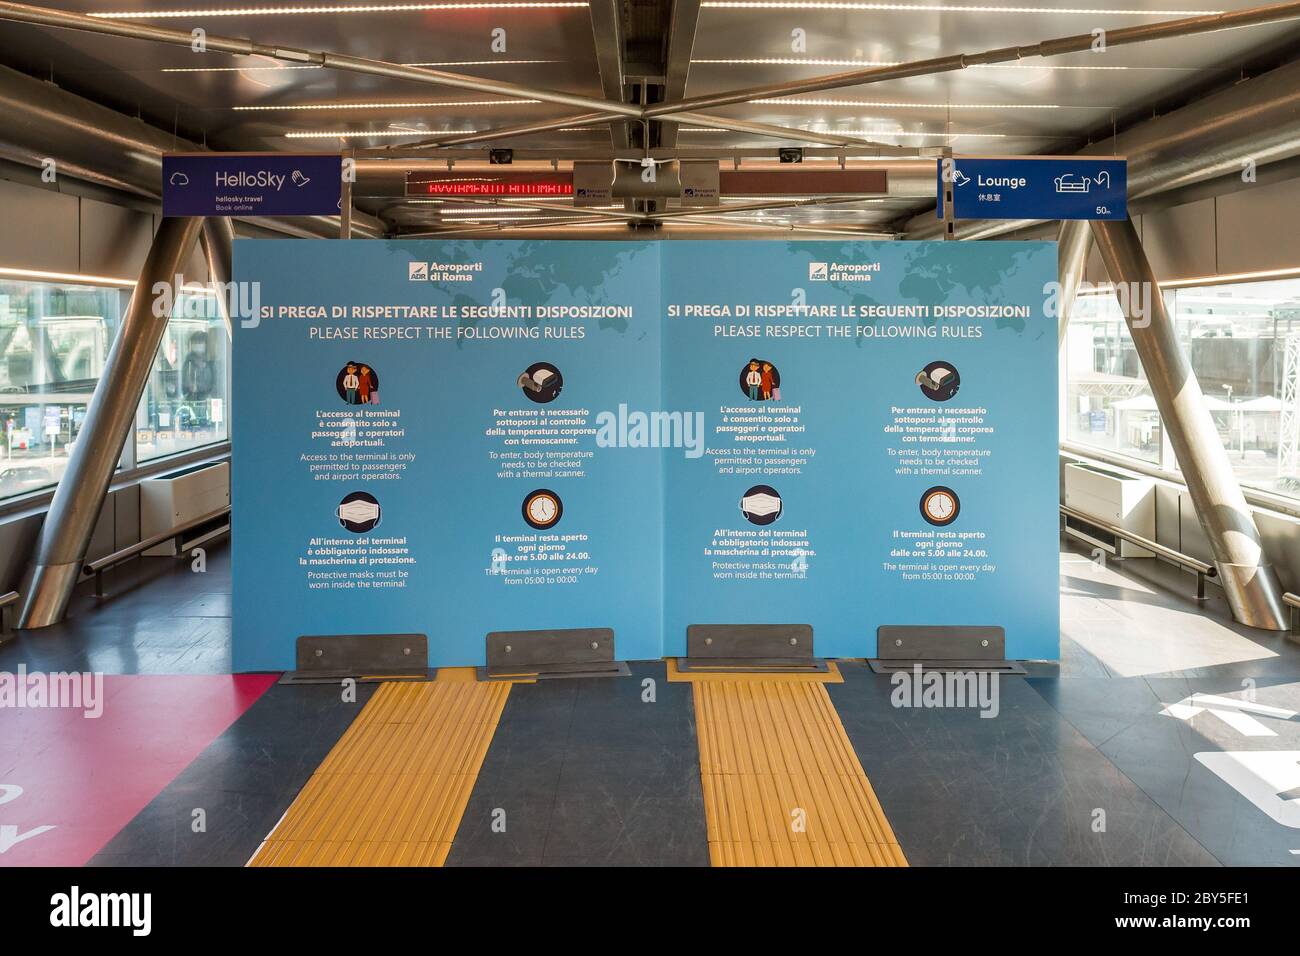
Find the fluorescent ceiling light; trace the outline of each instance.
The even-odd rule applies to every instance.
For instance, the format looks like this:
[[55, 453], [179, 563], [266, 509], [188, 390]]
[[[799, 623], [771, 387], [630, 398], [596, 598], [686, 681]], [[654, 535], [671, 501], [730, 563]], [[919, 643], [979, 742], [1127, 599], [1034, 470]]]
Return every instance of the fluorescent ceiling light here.
[[248, 105], [230, 107], [236, 111], [287, 111], [310, 110], [399, 109], [433, 108], [446, 107], [471, 107], [524, 104], [539, 104], [541, 100], [531, 99], [503, 99], [499, 100], [435, 101], [383, 102], [361, 103], [312, 103], [277, 105]]
[[[828, 107], [857, 107], [895, 109], [955, 109], [968, 110], [973, 109], [996, 110], [1027, 109], [1060, 109], [1065, 107], [1054, 104], [976, 104], [954, 103], [909, 103], [885, 101], [787, 97], [752, 99], [748, 103], [767, 105], [786, 105]], [[1099, 109], [1104, 107], [1069, 107]]]
[[497, 0], [493, 2], [398, 3], [376, 4], [353, 4], [205, 8], [187, 10], [119, 11], [92, 13], [92, 17], [117, 20], [140, 19], [162, 19], [296, 15], [319, 15], [449, 11], [464, 10], [587, 8], [589, 3], [572, 0]]
[[0, 277], [24, 280], [51, 281], [85, 285], [112, 285], [124, 288], [135, 288], [136, 280], [85, 274], [77, 274], [14, 268], [0, 268]]
[[450, 217], [444, 221], [448, 223], [467, 224], [503, 224], [511, 221], [528, 222], [559, 222], [563, 221], [581, 223], [586, 223], [597, 221], [603, 224], [609, 220], [589, 216], [573, 215], [558, 216], [524, 217], [515, 216], [503, 218], [497, 217], [486, 217], [468, 218]]
[[[1162, 280], [1156, 283], [1161, 288], [1179, 288], [1231, 284], [1261, 280], [1300, 277], [1300, 268], [1291, 267], [1279, 269], [1233, 273], [1171, 280]], [[1079, 298], [1093, 298], [1110, 295], [1114, 290], [1114, 285], [1108, 282], [1094, 285], [1088, 292], [1080, 293]]]
[[914, 131], [879, 129], [868, 129], [858, 130], [831, 128], [812, 130], [799, 130], [794, 132], [812, 132], [823, 134], [863, 137], [922, 137], [957, 138], [961, 137], [970, 138], [1007, 138], [1014, 134], [994, 133], [930, 131]]
[[477, 130], [445, 130], [441, 131], [421, 130], [409, 130], [353, 131], [301, 131], [284, 133], [285, 137], [291, 139], [340, 138], [394, 137], [458, 135], [481, 132]]
[[177, 68], [160, 68], [161, 73], [198, 73], [221, 72], [242, 72], [294, 70], [306, 70], [323, 69], [319, 64], [306, 65], [261, 66], [241, 67], [199, 67]]
[[[271, 72], [282, 70], [312, 70], [325, 68], [317, 63], [307, 65], [274, 65], [235, 67], [208, 67], [162, 68], [159, 72], [166, 73]], [[406, 63], [400, 64], [404, 66], [435, 68], [489, 65], [523, 65], [560, 63], [566, 61], [555, 59], [494, 59], [487, 60], [431, 61]]]
[[[781, 57], [762, 58], [714, 58], [692, 59], [692, 64], [717, 65], [768, 65], [791, 66], [841, 66], [869, 68], [898, 66], [903, 61], [878, 61], [854, 59], [795, 58]], [[1085, 65], [1042, 65], [1022, 63], [994, 64], [973, 64], [966, 69], [1074, 70], [1079, 71], [1156, 70], [1191, 72], [1195, 68], [1189, 67], [1115, 66]]]
[[979, 5], [861, 2], [854, 0], [706, 0], [699, 5], [704, 8], [791, 10], [890, 11], [906, 11], [951, 13], [1048, 14], [1137, 16], [1153, 17], [1162, 16], [1205, 16], [1222, 14], [1222, 10], [1099, 8]]

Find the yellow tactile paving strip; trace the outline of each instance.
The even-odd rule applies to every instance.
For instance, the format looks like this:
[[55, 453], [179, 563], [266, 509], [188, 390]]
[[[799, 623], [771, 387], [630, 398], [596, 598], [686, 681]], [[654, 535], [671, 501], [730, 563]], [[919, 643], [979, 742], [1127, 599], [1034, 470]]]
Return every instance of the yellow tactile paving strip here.
[[908, 864], [822, 683], [753, 680], [695, 682], [693, 689], [710, 855], [713, 866], [904, 866]]
[[250, 861], [249, 866], [441, 866], [445, 861], [509, 693], [509, 682], [479, 683], [449, 672], [433, 682], [382, 684], [310, 779]]

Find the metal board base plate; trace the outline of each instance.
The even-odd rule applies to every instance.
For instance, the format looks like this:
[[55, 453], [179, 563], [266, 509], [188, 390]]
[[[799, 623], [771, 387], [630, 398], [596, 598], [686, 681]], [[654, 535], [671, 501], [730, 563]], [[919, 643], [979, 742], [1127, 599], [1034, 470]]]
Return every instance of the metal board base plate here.
[[492, 632], [486, 636], [486, 666], [477, 669], [480, 680], [546, 679], [631, 676], [626, 663], [615, 661], [615, 634], [611, 628], [576, 628], [544, 630]]
[[417, 671], [408, 671], [361, 675], [348, 671], [290, 671], [283, 674], [277, 683], [283, 685], [304, 685], [337, 684], [346, 679], [351, 679], [361, 684], [389, 682], [418, 682], [435, 680], [438, 669], [424, 669]]
[[678, 660], [677, 665], [679, 672], [714, 673], [775, 673], [828, 672], [826, 660], [814, 657], [812, 626], [804, 624], [710, 624], [687, 626], [687, 656]]
[[626, 662], [616, 661], [608, 663], [585, 665], [548, 665], [546, 670], [530, 671], [523, 669], [510, 670], [504, 669], [494, 670], [485, 666], [476, 667], [476, 674], [479, 681], [541, 680], [556, 679], [615, 677], [631, 677], [631, 671]]
[[887, 660], [875, 658], [866, 661], [875, 673], [911, 672], [918, 665], [923, 673], [927, 671], [948, 672], [989, 672], [1003, 674], [1010, 676], [1025, 676], [1028, 672], [1019, 662], [1004, 660], [983, 660], [891, 659]]
[[305, 635], [298, 638], [296, 644], [296, 669], [283, 676], [281, 683], [332, 683], [348, 677], [360, 680], [429, 680], [427, 637], [423, 634], [355, 634], [351, 635]]
[[877, 658], [884, 659], [952, 661], [957, 660], [974, 660], [997, 661], [1005, 659], [1005, 631], [999, 626], [933, 625], [881, 625], [877, 631]]

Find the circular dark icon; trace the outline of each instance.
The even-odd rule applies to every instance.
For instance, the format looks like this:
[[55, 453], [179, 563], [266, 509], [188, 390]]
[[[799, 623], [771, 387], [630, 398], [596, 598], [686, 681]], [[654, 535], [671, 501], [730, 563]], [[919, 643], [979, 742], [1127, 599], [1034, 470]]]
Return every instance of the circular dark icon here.
[[952, 489], [942, 486], [935, 486], [925, 492], [920, 501], [920, 511], [923, 518], [933, 526], [945, 526], [955, 521], [960, 512], [960, 502], [958, 496]]
[[772, 362], [759, 358], [752, 358], [746, 362], [740, 371], [738, 381], [742, 393], [752, 401], [761, 401], [780, 400], [781, 374]]
[[359, 534], [367, 533], [379, 525], [382, 519], [382, 510], [376, 498], [366, 492], [354, 492], [343, 498], [336, 510], [336, 515], [342, 527], [351, 532]]
[[755, 525], [769, 525], [779, 518], [783, 509], [783, 503], [780, 495], [772, 486], [756, 485], [746, 491], [740, 502], [740, 509], [746, 520]]
[[531, 365], [517, 377], [517, 384], [527, 398], [536, 403], [549, 403], [558, 396], [563, 387], [563, 379], [561, 373], [554, 365], [544, 362], [539, 362]]
[[336, 375], [336, 390], [340, 398], [349, 405], [366, 405], [379, 403], [379, 377], [374, 368], [364, 363], [349, 361]]
[[563, 504], [558, 494], [548, 489], [537, 489], [527, 495], [523, 502], [521, 510], [525, 521], [534, 529], [543, 530], [549, 529], [559, 522], [563, 514]]
[[933, 401], [942, 402], [949, 400], [956, 394], [960, 386], [960, 377], [956, 368], [950, 362], [936, 361], [928, 364], [915, 376], [915, 381], [925, 395]]

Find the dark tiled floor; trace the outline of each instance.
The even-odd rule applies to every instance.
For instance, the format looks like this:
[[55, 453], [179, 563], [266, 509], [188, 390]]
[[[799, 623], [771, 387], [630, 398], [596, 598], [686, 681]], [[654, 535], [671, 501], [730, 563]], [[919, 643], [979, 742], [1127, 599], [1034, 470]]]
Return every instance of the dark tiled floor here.
[[[355, 702], [344, 702], [339, 685], [274, 685], [170, 784], [90, 862], [98, 866], [243, 866], [286, 810], [304, 784], [367, 701], [376, 685], [358, 684]], [[194, 821], [202, 819], [203, 828], [197, 829]]]
[[106, 600], [96, 599], [91, 581], [79, 585], [64, 623], [35, 631], [23, 631], [0, 647], [0, 669], [12, 671], [22, 662], [31, 670], [60, 671], [97, 671], [110, 674], [222, 674], [231, 672], [230, 563], [228, 544], [221, 540], [208, 546], [205, 571], [196, 574], [190, 560], [151, 556], [126, 563], [105, 575]]
[[[632, 663], [633, 678], [542, 681], [513, 687], [452, 849], [448, 865], [708, 865], [708, 856], [692, 697], [688, 684], [668, 683], [663, 662]], [[505, 818], [505, 832], [493, 829], [493, 820]]]
[[[984, 719], [975, 710], [894, 708], [889, 680], [856, 663], [844, 663], [845, 683], [827, 688], [912, 864], [1300, 865], [1300, 771], [1300, 648], [1282, 636], [1233, 624], [1216, 589], [1203, 609], [1192, 599], [1195, 578], [1156, 561], [1097, 563], [1068, 543], [1062, 552], [1062, 661], [1031, 665], [1031, 677], [1001, 680], [998, 718]], [[453, 847], [451, 865], [708, 864], [691, 691], [687, 684], [669, 684], [658, 662], [634, 665], [635, 679], [548, 681], [514, 687]], [[273, 687], [101, 852], [95, 863], [244, 863], [361, 706], [342, 703], [337, 687]], [[230, 669], [229, 560], [223, 544], [210, 550], [206, 574], [194, 574], [188, 562], [156, 557], [126, 565], [109, 580], [111, 600], [98, 603], [83, 585], [64, 625], [23, 635], [0, 648], [0, 669], [99, 670], [111, 673], [225, 673]], [[195, 809], [205, 811], [207, 833], [193, 832]], [[642, 701], [646, 679], [654, 681], [655, 703]], [[1228, 703], [1191, 699], [1195, 693], [1231, 699]]]

